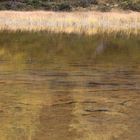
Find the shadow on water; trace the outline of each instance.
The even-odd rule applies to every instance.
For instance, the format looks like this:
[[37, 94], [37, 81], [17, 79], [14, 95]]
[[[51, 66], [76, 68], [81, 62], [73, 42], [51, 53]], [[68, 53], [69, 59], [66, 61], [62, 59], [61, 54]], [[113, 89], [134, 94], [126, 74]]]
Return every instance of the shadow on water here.
[[123, 36], [120, 37], [111, 35], [106, 36], [96, 35], [92, 36], [69, 34], [56, 34], [43, 32], [37, 33], [18, 32], [14, 33], [1, 32], [0, 35], [0, 114], [1, 123], [0, 134], [0, 140], [125, 140], [140, 139], [139, 134], [140, 126], [139, 121], [140, 95], [140, 67], [139, 63], [140, 57], [140, 41], [139, 37], [132, 37], [128, 38]]

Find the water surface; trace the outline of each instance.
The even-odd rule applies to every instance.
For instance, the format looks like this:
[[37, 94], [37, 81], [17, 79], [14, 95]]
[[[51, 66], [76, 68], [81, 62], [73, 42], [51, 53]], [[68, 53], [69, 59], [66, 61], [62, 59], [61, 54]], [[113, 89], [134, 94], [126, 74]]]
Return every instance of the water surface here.
[[140, 128], [140, 53], [140, 41], [139, 37], [109, 36], [102, 36], [98, 35], [94, 36], [78, 35], [73, 34], [69, 35], [63, 34], [55, 34], [43, 32], [39, 33], [20, 33], [22, 32], [13, 33], [1, 32], [0, 35], [0, 121], [0, 140], [139, 140], [140, 138], [139, 132]]

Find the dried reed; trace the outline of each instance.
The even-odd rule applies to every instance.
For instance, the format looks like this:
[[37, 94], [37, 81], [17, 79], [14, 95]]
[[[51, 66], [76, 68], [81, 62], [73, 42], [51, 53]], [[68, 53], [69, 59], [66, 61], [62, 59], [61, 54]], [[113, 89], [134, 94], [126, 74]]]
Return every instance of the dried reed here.
[[109, 12], [104, 13], [100, 12], [69, 12], [71, 13], [65, 12], [48, 12], [42, 11], [26, 12], [6, 11], [1, 11], [0, 14], [0, 30], [10, 30], [15, 31], [19, 30], [24, 31], [40, 31], [45, 30], [55, 32], [77, 33], [81, 33], [92, 34], [100, 32], [105, 32], [109, 33], [116, 32], [124, 32], [128, 34], [138, 34], [140, 30], [140, 13], [136, 12], [125, 13]]

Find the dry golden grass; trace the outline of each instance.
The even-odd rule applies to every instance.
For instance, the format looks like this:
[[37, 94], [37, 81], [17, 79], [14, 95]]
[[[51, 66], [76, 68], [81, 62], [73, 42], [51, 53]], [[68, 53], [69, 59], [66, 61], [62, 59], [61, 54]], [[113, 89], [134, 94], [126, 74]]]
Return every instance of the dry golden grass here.
[[19, 30], [24, 31], [37, 31], [44, 30], [56, 32], [77, 33], [82, 33], [93, 34], [99, 32], [105, 32], [109, 33], [114, 32], [124, 32], [128, 34], [135, 33], [133, 34], [138, 34], [140, 30], [140, 13], [136, 12], [125, 13], [113, 12], [108, 12], [104, 13], [98, 12], [69, 12], [71, 13], [65, 12], [48, 12], [42, 11], [26, 12], [6, 11], [1, 11], [0, 14], [0, 30], [10, 30], [15, 31]]

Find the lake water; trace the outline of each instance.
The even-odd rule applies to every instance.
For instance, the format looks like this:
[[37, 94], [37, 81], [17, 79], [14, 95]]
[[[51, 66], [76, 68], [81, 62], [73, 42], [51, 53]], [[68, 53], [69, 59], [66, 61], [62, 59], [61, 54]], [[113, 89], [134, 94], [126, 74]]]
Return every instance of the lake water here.
[[140, 132], [140, 38], [131, 36], [131, 37], [112, 35], [96, 35], [92, 36], [69, 34], [55, 34], [43, 32], [38, 33], [18, 32], [14, 33], [2, 32], [0, 34], [0, 140], [140, 140], [139, 130]]

